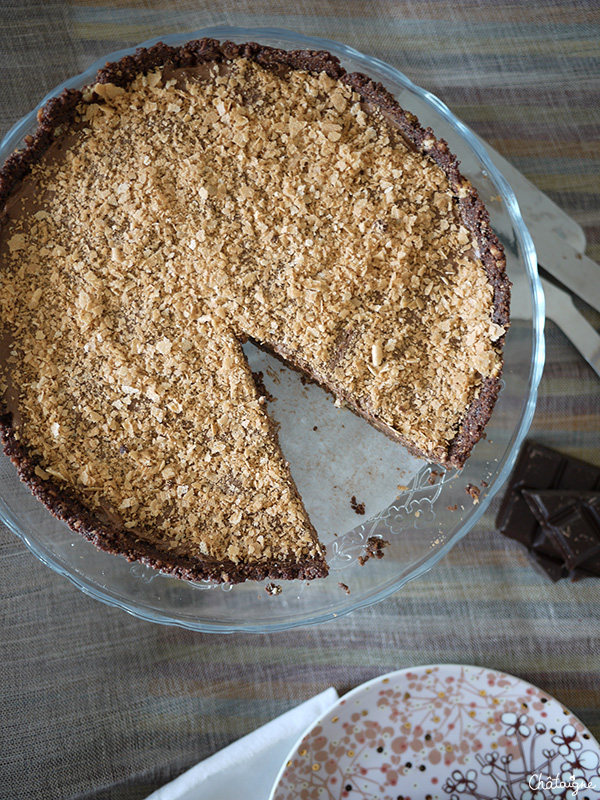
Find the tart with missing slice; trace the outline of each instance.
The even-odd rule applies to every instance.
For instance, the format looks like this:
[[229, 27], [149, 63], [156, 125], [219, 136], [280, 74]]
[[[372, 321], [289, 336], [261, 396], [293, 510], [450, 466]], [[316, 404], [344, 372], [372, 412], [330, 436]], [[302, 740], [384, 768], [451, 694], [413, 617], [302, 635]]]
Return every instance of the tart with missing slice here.
[[240, 345], [248, 339], [277, 355], [413, 453], [446, 466], [461, 466], [484, 431], [498, 393], [509, 298], [504, 256], [481, 201], [446, 146], [380, 86], [361, 74], [347, 74], [331, 54], [201, 40], [176, 49], [160, 44], [101, 69], [94, 86], [65, 92], [40, 111], [38, 131], [1, 171], [0, 273], [2, 440], [21, 477], [52, 512], [103, 549], [136, 559], [179, 577], [230, 582], [268, 578], [317, 578], [328, 574], [324, 549], [307, 515]]

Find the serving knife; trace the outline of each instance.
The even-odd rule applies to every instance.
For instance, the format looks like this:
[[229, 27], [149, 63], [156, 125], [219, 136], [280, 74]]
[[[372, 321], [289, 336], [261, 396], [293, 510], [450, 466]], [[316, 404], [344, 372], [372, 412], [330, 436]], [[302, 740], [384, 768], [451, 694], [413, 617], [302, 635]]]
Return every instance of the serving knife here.
[[[600, 376], [600, 335], [587, 321], [574, 304], [571, 296], [553, 283], [541, 276], [541, 282], [545, 297], [546, 317], [556, 323], [577, 349], [596, 373]], [[514, 278], [511, 300], [511, 317], [527, 319], [531, 317], [531, 309], [529, 297], [529, 285], [525, 275]]]
[[[477, 137], [495, 165], [508, 181], [516, 196], [522, 216], [534, 242], [539, 265], [555, 279], [595, 309], [600, 311], [600, 265], [583, 254], [586, 244], [584, 231], [577, 223], [485, 141]], [[545, 296], [546, 316], [557, 324], [596, 373], [600, 376], [600, 335], [578, 310], [569, 294], [542, 276], [541, 281]], [[520, 279], [514, 282], [511, 301], [511, 313], [517, 317], [530, 315], [530, 308], [525, 308], [529, 302], [529, 288]]]
[[[600, 312], [600, 265], [581, 253], [576, 252], [568, 243], [546, 231], [540, 230], [534, 225], [530, 225], [529, 230], [533, 239], [539, 264], [558, 281], [596, 310]], [[525, 223], [529, 225], [525, 216]]]
[[492, 147], [478, 136], [477, 138], [486, 150], [492, 161], [504, 176], [515, 193], [523, 219], [533, 239], [539, 264], [559, 282], [600, 312], [600, 266], [583, 253], [586, 244], [585, 235], [581, 227]]
[[554, 321], [562, 330], [596, 373], [600, 376], [600, 336], [594, 328], [576, 308], [570, 295], [549, 281], [542, 277], [541, 281], [545, 297], [546, 317]]
[[585, 233], [580, 225], [518, 170], [487, 142], [480, 138], [477, 134], [473, 134], [484, 148], [492, 161], [511, 186], [518, 200], [521, 212], [528, 228], [534, 227], [540, 234], [549, 235], [553, 239], [560, 238], [568, 244], [578, 253], [583, 253], [586, 246]]

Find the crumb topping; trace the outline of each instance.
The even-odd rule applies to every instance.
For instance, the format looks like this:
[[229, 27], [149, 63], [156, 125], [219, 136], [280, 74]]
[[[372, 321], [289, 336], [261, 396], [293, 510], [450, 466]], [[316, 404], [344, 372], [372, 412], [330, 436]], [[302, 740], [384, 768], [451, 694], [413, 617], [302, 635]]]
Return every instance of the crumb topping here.
[[283, 75], [242, 58], [198, 69], [159, 69], [136, 78], [128, 88], [98, 83], [85, 94], [74, 125], [56, 141], [9, 201], [0, 249], [1, 342], [8, 353], [0, 373], [0, 392], [19, 393], [15, 432], [39, 458], [38, 476], [75, 489], [92, 509], [166, 549], [231, 561], [315, 556], [323, 552], [292, 483], [239, 342], [248, 336], [307, 370], [310, 375], [431, 457], [442, 461], [468, 407], [476, 399], [483, 378], [498, 376], [502, 359], [493, 344], [505, 331], [492, 321], [493, 295], [470, 231], [463, 225], [444, 171], [395, 132], [377, 109], [367, 109], [353, 88], [322, 73], [289, 70]]

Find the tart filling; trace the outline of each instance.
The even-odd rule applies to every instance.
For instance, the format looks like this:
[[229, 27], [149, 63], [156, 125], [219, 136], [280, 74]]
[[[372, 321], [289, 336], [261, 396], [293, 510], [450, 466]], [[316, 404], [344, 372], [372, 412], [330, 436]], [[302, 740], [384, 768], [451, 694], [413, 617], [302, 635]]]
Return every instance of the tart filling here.
[[347, 75], [331, 55], [202, 40], [177, 49], [159, 45], [102, 70], [94, 87], [65, 93], [44, 108], [37, 135], [3, 167], [0, 199], [4, 208], [0, 237], [1, 394], [6, 408], [1, 421], [5, 448], [34, 492], [59, 516], [102, 547], [187, 578], [232, 581], [269, 578], [320, 577], [327, 573], [324, 550], [305, 512], [239, 343], [249, 338], [301, 370], [387, 434], [420, 455], [445, 465], [461, 466], [482, 433], [498, 391], [509, 294], [502, 251], [474, 189], [461, 176], [447, 146], [400, 108], [384, 89], [360, 75]]

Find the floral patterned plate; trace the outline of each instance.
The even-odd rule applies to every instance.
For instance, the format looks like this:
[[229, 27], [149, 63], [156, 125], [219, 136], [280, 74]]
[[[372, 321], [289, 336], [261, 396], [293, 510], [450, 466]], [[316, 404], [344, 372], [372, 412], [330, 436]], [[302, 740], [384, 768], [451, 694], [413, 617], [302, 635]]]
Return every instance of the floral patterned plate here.
[[398, 671], [369, 681], [346, 695], [314, 724], [293, 749], [271, 793], [271, 800], [376, 800], [461, 800], [468, 797], [483, 800], [600, 800], [600, 745], [579, 721], [554, 698], [516, 677], [477, 666], [436, 665]]

